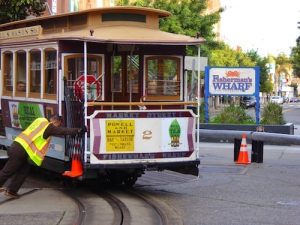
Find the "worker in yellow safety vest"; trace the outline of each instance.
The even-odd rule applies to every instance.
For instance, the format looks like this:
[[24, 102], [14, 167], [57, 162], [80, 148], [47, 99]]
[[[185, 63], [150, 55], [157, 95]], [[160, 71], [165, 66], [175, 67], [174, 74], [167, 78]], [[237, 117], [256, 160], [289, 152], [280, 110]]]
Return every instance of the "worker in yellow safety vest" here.
[[[51, 136], [56, 135], [78, 135], [82, 134], [87, 131], [86, 127], [80, 128], [71, 128], [61, 127], [61, 120], [60, 116], [56, 115], [50, 118], [50, 122], [45, 118], [38, 118], [33, 121], [26, 129], [15, 138], [13, 142], [8, 151], [8, 160], [3, 168], [0, 172], [0, 192], [5, 192], [5, 195], [11, 197], [16, 198], [20, 196], [17, 193], [20, 188], [24, 182], [29, 172], [30, 166], [28, 159], [38, 166], [42, 166], [41, 165], [48, 150], [51, 138]], [[2, 187], [9, 178], [11, 178], [9, 185], [6, 187]]]

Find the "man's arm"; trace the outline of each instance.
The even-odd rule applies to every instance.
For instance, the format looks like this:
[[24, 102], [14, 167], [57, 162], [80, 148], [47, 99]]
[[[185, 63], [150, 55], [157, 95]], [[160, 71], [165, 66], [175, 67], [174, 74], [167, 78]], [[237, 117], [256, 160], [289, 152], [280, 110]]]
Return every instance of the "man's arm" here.
[[50, 123], [46, 129], [45, 130], [43, 135], [44, 139], [46, 139], [51, 136], [56, 135], [75, 135], [80, 133], [81, 132], [81, 128], [71, 128], [61, 127], [57, 127]]

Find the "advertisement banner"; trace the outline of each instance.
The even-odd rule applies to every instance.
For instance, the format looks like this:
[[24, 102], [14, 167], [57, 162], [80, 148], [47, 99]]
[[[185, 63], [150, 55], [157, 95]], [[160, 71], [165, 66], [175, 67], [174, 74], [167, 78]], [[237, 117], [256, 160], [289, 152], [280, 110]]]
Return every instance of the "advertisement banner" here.
[[33, 120], [39, 117], [44, 117], [43, 105], [42, 104], [19, 102], [9, 102], [9, 107], [11, 123], [11, 126], [15, 128], [25, 129], [26, 128], [33, 122]]
[[[91, 163], [99, 163], [99, 160], [118, 159], [129, 159], [177, 157], [188, 157], [194, 150], [194, 122], [195, 118], [189, 113], [190, 117], [170, 117], [172, 118], [159, 117], [161, 115], [166, 115], [161, 113], [151, 114], [146, 114], [142, 111], [138, 116], [135, 112], [125, 114], [130, 118], [100, 118], [107, 116], [111, 116], [108, 112], [105, 116], [102, 115], [98, 118], [91, 119], [91, 129], [90, 146], [95, 157], [91, 157]], [[158, 118], [148, 117], [153, 115], [158, 116]], [[136, 117], [132, 119], [131, 115], [136, 115]], [[143, 117], [145, 116], [148, 118], [139, 118], [139, 116]]]
[[106, 151], [109, 152], [133, 152], [134, 150], [134, 144], [135, 124], [135, 120], [106, 120], [105, 123], [106, 145]]

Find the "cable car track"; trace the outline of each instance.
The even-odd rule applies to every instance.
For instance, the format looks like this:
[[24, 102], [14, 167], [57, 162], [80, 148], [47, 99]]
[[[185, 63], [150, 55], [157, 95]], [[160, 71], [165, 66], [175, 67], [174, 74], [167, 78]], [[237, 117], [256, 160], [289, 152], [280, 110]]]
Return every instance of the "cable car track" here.
[[[144, 225], [183, 225], [183, 222], [181, 218], [175, 210], [164, 202], [154, 197], [149, 193], [141, 192], [132, 189], [118, 190], [117, 189], [100, 191], [93, 191], [92, 196], [89, 190], [72, 190], [66, 189], [62, 192], [74, 201], [77, 208], [75, 219], [72, 224], [79, 225], [91, 224], [90, 218], [93, 218], [93, 223], [101, 225], [137, 225], [135, 224]], [[105, 211], [101, 210], [94, 210], [89, 206], [94, 205], [96, 201], [104, 207], [103, 200], [111, 207], [104, 206], [110, 209]], [[104, 222], [104, 218], [106, 218]]]
[[[118, 225], [128, 225], [132, 224], [147, 225], [182, 225], [184, 224], [182, 219], [175, 209], [159, 198], [159, 195], [155, 196], [154, 194], [147, 191], [142, 191], [144, 185], [148, 186], [143, 180], [140, 185], [136, 184], [137, 188], [127, 188], [123, 185], [117, 186], [108, 186], [104, 185], [100, 187], [94, 183], [87, 184], [84, 188], [74, 189], [63, 191], [68, 195], [73, 198], [75, 203], [79, 204], [77, 212], [83, 215], [77, 215], [77, 220], [73, 223], [78, 225], [89, 224], [84, 221], [90, 217], [97, 218], [98, 222], [97, 225], [105, 224]], [[194, 181], [194, 177], [182, 177], [176, 173], [170, 172], [162, 173], [150, 172], [147, 178], [151, 180], [147, 182], [152, 183], [154, 178], [156, 185], [164, 185], [177, 184]], [[89, 209], [84, 206], [94, 204], [89, 201], [102, 201], [98, 203], [104, 208], [110, 208], [109, 212], [105, 212], [110, 214], [108, 221], [103, 222], [102, 218], [108, 217], [102, 210], [97, 209], [97, 215], [88, 215], [93, 209]]]
[[[26, 188], [20, 193], [26, 196], [38, 190], [40, 191], [32, 197], [29, 205], [33, 205], [33, 209], [36, 207], [35, 213], [54, 212], [60, 210], [56, 219], [58, 225], [62, 224], [83, 225], [138, 225], [183, 225], [183, 221], [180, 215], [166, 202], [160, 198], [160, 193], [138, 185], [134, 188], [128, 188], [124, 185], [114, 186], [96, 182], [87, 183], [75, 182], [64, 182], [64, 187], [62, 186], [63, 181], [54, 179], [52, 180], [46, 179], [46, 176], [39, 177], [30, 176], [26, 184]], [[157, 179], [157, 183], [161, 183], [161, 185], [166, 185], [166, 181], [169, 180], [168, 184], [174, 184], [175, 174], [170, 174], [152, 173], [148, 176], [153, 178], [161, 177], [161, 182]], [[13, 204], [19, 206], [16, 208], [28, 207], [28, 197], [26, 201], [21, 197], [20, 201], [13, 201]], [[36, 197], [38, 204], [41, 202], [49, 202], [49, 206], [42, 204], [42, 207], [33, 203]], [[22, 217], [22, 213], [17, 211], [16, 213]], [[59, 198], [60, 203], [54, 201]], [[28, 209], [32, 214], [32, 207]], [[58, 207], [53, 206], [58, 203]], [[5, 206], [4, 201], [1, 205]], [[28, 189], [33, 190], [28, 192]]]
[[111, 206], [113, 210], [114, 218], [113, 222], [110, 224], [115, 225], [123, 225], [130, 224], [130, 220], [131, 220], [130, 216], [130, 212], [127, 206], [119, 199], [112, 195], [108, 193], [105, 193], [109, 195], [104, 196], [104, 195], [102, 196]]
[[72, 192], [68, 192], [68, 190], [64, 189], [62, 192], [66, 195], [70, 197], [74, 202], [77, 207], [78, 210], [76, 216], [77, 214], [77, 216], [73, 224], [74, 225], [83, 225], [85, 224], [86, 210], [85, 206], [81, 200]]

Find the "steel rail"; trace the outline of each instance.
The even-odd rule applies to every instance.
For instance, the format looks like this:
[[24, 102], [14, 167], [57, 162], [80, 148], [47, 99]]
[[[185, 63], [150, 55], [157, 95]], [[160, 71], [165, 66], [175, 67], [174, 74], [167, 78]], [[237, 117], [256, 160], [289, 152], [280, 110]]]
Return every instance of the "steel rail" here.
[[202, 129], [198, 129], [197, 134], [198, 134], [200, 138], [204, 138], [225, 139], [232, 140], [237, 139], [241, 139], [242, 134], [246, 134], [247, 136], [247, 140], [259, 141], [266, 142], [272, 144], [283, 144], [285, 143], [291, 145], [300, 145], [300, 135], [295, 135], [283, 134], [273, 133], [263, 132], [249, 131], [227, 130], [216, 130]]
[[160, 200], [156, 199], [155, 199], [148, 194], [140, 192], [139, 192], [136, 190], [127, 190], [127, 192], [140, 198], [153, 208], [158, 214], [161, 218], [161, 225], [182, 225], [184, 224], [182, 219], [176, 211], [171, 207], [165, 203]]
[[77, 217], [73, 223], [75, 225], [84, 225], [85, 223], [86, 214], [86, 210], [84, 205], [74, 193], [70, 192], [70, 190], [64, 190], [66, 189], [62, 190], [63, 193], [71, 198], [75, 203], [77, 207], [78, 211]]
[[111, 205], [114, 215], [114, 219], [112, 223], [112, 225], [130, 225], [131, 221], [130, 211], [124, 203], [119, 199], [110, 193], [108, 192], [103, 193], [105, 194], [99, 194], [100, 198], [101, 197], [105, 200]]

